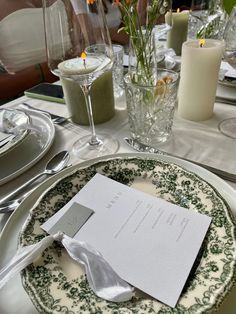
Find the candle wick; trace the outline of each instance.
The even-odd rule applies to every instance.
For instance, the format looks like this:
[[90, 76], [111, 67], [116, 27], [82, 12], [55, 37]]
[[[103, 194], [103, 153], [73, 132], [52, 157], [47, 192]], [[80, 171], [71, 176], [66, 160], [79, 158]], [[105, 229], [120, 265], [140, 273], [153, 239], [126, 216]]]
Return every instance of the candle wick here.
[[203, 48], [205, 43], [205, 39], [200, 39], [199, 43], [199, 47], [202, 48]]
[[86, 69], [86, 53], [84, 52], [82, 52], [80, 58], [81, 56], [81, 58], [83, 61], [84, 66]]

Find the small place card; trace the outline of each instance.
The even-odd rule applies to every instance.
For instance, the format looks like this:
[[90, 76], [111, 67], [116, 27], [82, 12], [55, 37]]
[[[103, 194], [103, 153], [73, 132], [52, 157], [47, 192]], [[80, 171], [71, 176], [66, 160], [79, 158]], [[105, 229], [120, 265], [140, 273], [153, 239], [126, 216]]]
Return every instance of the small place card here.
[[[87, 243], [99, 251], [119, 276], [132, 285], [171, 307], [175, 307], [198, 253], [211, 221], [210, 217], [178, 206], [112, 180], [97, 173], [74, 198], [44, 224], [42, 228], [49, 232], [65, 231], [63, 220], [65, 216], [66, 225], [68, 225], [68, 218], [74, 234], [76, 230], [76, 226], [80, 219], [79, 214], [80, 209], [70, 205], [76, 202], [85, 206], [82, 217], [88, 217], [85, 224], [79, 223], [78, 231], [73, 238]], [[89, 207], [94, 214], [88, 212]], [[74, 214], [67, 214], [70, 210]]]
[[71, 204], [71, 205], [62, 217], [59, 218], [53, 226], [46, 230], [51, 234], [55, 234], [59, 231], [61, 231], [71, 238], [73, 238], [78, 231], [94, 212], [94, 211], [82, 205], [75, 202]]

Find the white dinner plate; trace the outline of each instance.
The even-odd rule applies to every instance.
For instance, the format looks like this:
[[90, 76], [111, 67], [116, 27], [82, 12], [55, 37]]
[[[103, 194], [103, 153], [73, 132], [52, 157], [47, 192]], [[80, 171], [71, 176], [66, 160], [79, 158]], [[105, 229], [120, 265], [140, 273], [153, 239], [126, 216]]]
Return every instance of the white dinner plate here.
[[231, 79], [229, 78], [225, 78], [223, 79], [218, 81], [219, 83], [220, 84], [227, 87], [231, 87], [235, 88], [236, 86], [236, 80], [235, 78]]
[[52, 122], [49, 117], [44, 114], [34, 111], [24, 111], [29, 115], [31, 119], [31, 124], [33, 128], [37, 129], [37, 132], [31, 131], [22, 143], [18, 146], [14, 148], [14, 154], [7, 154], [1, 157], [0, 170], [0, 186], [18, 176], [27, 170], [35, 164], [44, 156], [51, 146], [53, 142], [55, 135], [55, 128]]
[[[32, 193], [28, 197], [11, 216], [2, 233], [0, 239], [0, 269], [7, 263], [14, 254], [16, 250], [19, 232], [31, 208], [36, 205], [38, 198], [50, 187], [55, 183], [75, 170], [84, 167], [101, 160], [105, 158], [98, 158], [92, 161], [87, 161], [69, 168], [49, 179], [40, 186]], [[32, 314], [37, 312], [31, 303], [21, 284], [20, 274], [9, 282], [0, 292], [0, 314], [10, 314], [17, 313]], [[197, 174], [217, 188], [220, 193], [226, 200], [230, 206], [235, 216], [236, 216], [236, 194], [235, 190], [222, 180], [206, 170], [188, 162], [173, 157], [148, 154], [148, 156], [153, 158], [157, 157], [167, 161], [176, 163]], [[233, 292], [230, 295], [220, 308], [219, 313], [234, 314], [236, 303], [233, 297]], [[115, 157], [125, 157], [147, 156], [147, 154], [119, 154]], [[107, 156], [108, 159], [113, 157], [111, 156]]]
[[216, 93], [216, 97], [220, 98], [221, 99], [230, 100], [228, 101], [235, 102], [236, 104], [236, 88], [233, 87], [220, 84], [218, 84]]

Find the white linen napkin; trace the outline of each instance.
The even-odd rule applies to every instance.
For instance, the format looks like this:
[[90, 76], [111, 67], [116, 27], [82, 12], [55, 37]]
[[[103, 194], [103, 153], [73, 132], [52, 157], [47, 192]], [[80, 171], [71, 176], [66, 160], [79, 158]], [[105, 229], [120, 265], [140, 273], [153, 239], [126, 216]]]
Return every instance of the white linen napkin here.
[[9, 264], [0, 271], [0, 289], [16, 274], [18, 273], [31, 263], [49, 246], [55, 241], [60, 242], [64, 247], [70, 256], [72, 258], [80, 264], [84, 266], [88, 281], [91, 288], [97, 296], [106, 300], [114, 302], [122, 302], [130, 300], [134, 294], [134, 288], [125, 281], [119, 277], [98, 251], [95, 250], [84, 242], [77, 241], [60, 232], [54, 235], [50, 235], [44, 238], [39, 242], [32, 245], [19, 248]]
[[22, 133], [22, 131], [29, 130], [38, 133], [38, 129], [33, 126], [30, 122], [30, 117], [28, 116], [23, 112], [22, 111], [22, 116], [21, 118], [21, 114], [18, 110], [0, 109], [0, 131], [7, 134], [12, 134], [17, 135]]
[[228, 77], [236, 79], [236, 70], [227, 62], [223, 61], [222, 60], [220, 69], [223, 73], [224, 70], [224, 75]]

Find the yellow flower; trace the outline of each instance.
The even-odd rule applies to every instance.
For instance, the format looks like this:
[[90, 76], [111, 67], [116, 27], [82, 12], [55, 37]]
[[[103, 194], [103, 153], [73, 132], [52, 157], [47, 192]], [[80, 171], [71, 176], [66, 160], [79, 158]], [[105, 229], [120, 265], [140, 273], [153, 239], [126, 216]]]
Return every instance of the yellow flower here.
[[80, 58], [81, 56], [81, 59], [85, 60], [87, 55], [86, 54], [85, 52], [82, 52]]
[[120, 0], [114, 0], [114, 4], [116, 5], [120, 5]]

